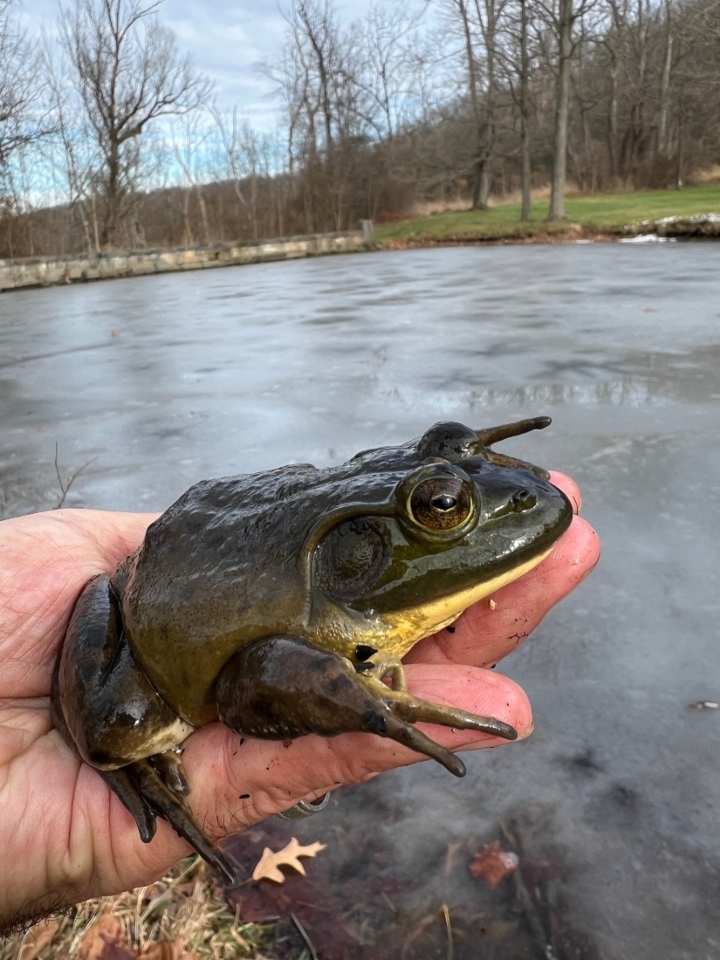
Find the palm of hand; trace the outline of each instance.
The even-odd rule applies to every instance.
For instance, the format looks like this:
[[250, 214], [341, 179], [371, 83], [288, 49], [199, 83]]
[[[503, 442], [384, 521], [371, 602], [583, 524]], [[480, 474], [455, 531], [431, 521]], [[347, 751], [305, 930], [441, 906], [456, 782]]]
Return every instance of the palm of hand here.
[[[151, 845], [142, 845], [133, 819], [97, 774], [75, 756], [51, 725], [49, 696], [52, 669], [76, 597], [89, 577], [110, 570], [137, 547], [153, 515], [61, 511], [4, 521], [0, 527], [0, 845], [10, 874], [0, 879], [0, 926], [93, 896], [125, 890], [154, 879], [189, 850], [164, 821]], [[197, 816], [212, 836], [224, 836], [343, 783], [360, 782], [387, 768], [419, 760], [417, 755], [373, 735], [349, 734], [330, 740], [306, 736], [287, 749], [279, 743], [241, 740], [219, 724], [211, 724], [189, 739], [184, 757], [193, 791], [190, 799]], [[506, 588], [495, 614], [484, 604], [465, 612], [453, 634], [446, 632], [417, 644], [408, 660], [410, 686], [421, 696], [508, 721], [524, 736], [531, 730], [530, 708], [522, 691], [511, 681], [486, 669], [513, 650], [552, 606], [582, 580], [597, 560], [598, 546], [593, 530], [577, 518], [550, 558], [528, 576]], [[454, 749], [497, 745], [500, 741], [481, 734], [435, 728], [432, 736]], [[577, 503], [577, 492], [571, 481], [555, 476]]]

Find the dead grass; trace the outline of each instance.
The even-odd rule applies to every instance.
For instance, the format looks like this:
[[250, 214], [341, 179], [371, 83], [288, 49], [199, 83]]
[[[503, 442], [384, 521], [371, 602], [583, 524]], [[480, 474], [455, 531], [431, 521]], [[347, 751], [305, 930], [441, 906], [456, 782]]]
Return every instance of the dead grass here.
[[[422, 217], [431, 216], [448, 212], [465, 211], [469, 210], [470, 204], [467, 197], [459, 197], [454, 199], [417, 201], [412, 207], [410, 217]], [[490, 197], [489, 203], [491, 207], [514, 203], [520, 204], [522, 198], [520, 189], [508, 192], [502, 196], [496, 196]], [[533, 202], [548, 201], [550, 196], [550, 186], [547, 185], [531, 190], [531, 197]], [[571, 185], [567, 191], [572, 192]]]
[[707, 183], [720, 183], [720, 164], [711, 167], [706, 170], [693, 174], [692, 181], [694, 183], [702, 184]]
[[208, 877], [203, 860], [196, 856], [183, 860], [169, 875], [156, 883], [116, 896], [86, 901], [68, 915], [57, 915], [37, 924], [23, 935], [0, 943], [0, 960], [103, 960], [103, 956], [131, 960], [231, 960], [235, 958], [268, 959], [262, 948], [269, 925], [243, 924], [230, 912], [213, 880]]

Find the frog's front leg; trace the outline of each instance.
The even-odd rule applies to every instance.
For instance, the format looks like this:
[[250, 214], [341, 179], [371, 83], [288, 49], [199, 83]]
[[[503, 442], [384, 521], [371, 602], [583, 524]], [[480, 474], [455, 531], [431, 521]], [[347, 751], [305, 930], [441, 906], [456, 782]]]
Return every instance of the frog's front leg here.
[[[281, 635], [254, 641], [243, 648], [224, 666], [217, 683], [216, 695], [219, 717], [230, 729], [255, 737], [276, 740], [291, 739], [310, 733], [332, 736], [347, 732], [369, 732], [392, 739], [439, 762], [457, 776], [464, 776], [465, 768], [461, 760], [411, 725], [420, 720], [456, 728], [477, 730], [512, 740], [518, 736], [514, 728], [500, 721], [416, 698], [403, 689], [397, 690], [387, 686], [372, 672], [364, 672], [348, 660], [301, 637]], [[392, 674], [398, 665], [388, 665]]]
[[196, 822], [184, 799], [190, 790], [176, 746], [190, 734], [193, 728], [178, 718], [153, 687], [137, 663], [123, 630], [117, 600], [107, 577], [99, 576], [90, 581], [77, 601], [52, 680], [52, 720], [64, 739], [100, 774], [135, 818], [142, 840], [149, 843], [155, 832], [155, 817], [161, 816], [231, 883], [236, 872]]

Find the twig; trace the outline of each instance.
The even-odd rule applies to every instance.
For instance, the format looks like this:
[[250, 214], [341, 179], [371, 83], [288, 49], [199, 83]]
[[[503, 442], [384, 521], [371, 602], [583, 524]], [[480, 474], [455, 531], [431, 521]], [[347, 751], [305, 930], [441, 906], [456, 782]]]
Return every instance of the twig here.
[[91, 459], [77, 469], [65, 484], [60, 473], [58, 459], [59, 445], [56, 441], [55, 448], [55, 457], [54, 462], [56, 474], [61, 491], [61, 495], [60, 499], [53, 509], [61, 509], [64, 503], [72, 485], [79, 475], [91, 464], [98, 458], [96, 457]]
[[454, 954], [453, 936], [449, 909], [447, 904], [443, 902], [441, 909], [442, 914], [444, 919], [447, 933], [447, 952], [446, 956], [447, 960], [453, 960]]
[[[194, 857], [187, 867], [176, 877], [171, 882], [164, 892], [151, 900], [143, 913], [139, 916], [139, 924], [143, 925], [151, 914], [161, 902], [168, 898], [173, 892], [176, 887], [198, 863], [198, 858]], [[140, 913], [139, 905], [136, 912]]]
[[384, 891], [381, 891], [381, 896], [385, 901], [391, 911], [395, 914], [399, 912], [397, 907], [396, 907], [385, 893]]
[[295, 913], [291, 912], [290, 916], [307, 947], [310, 954], [311, 960], [318, 960], [318, 956], [313, 944], [304, 928]]
[[[557, 955], [548, 936], [537, 905], [523, 880], [521, 867], [513, 873], [517, 902], [521, 911], [524, 915], [532, 933], [546, 960], [557, 960]], [[507, 823], [500, 821], [500, 830], [518, 855], [522, 853], [522, 844], [521, 840]]]

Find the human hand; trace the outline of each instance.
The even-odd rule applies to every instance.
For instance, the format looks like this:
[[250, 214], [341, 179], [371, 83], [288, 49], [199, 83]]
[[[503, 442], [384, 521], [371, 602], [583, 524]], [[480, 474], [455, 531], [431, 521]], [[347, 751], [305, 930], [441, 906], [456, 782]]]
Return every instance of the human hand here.
[[[49, 694], [52, 671], [75, 600], [90, 576], [111, 570], [138, 546], [155, 515], [66, 510], [3, 521], [0, 525], [0, 851], [0, 928], [91, 897], [125, 890], [154, 880], [190, 849], [165, 821], [159, 821], [157, 835], [147, 846], [141, 842], [134, 819], [95, 771], [81, 761], [51, 726]], [[340, 785], [363, 781], [386, 769], [418, 761], [418, 754], [370, 734], [347, 734], [331, 739], [307, 736], [290, 744], [240, 738], [216, 722], [191, 735], [182, 758], [193, 790], [189, 799], [197, 818], [212, 837], [221, 838]], [[407, 675], [412, 692], [424, 698], [502, 719], [527, 737], [532, 727], [530, 708], [523, 691], [510, 680], [488, 669], [518, 646], [551, 607], [574, 588], [592, 569], [600, 553], [597, 537], [585, 522], [577, 518], [542, 565], [495, 595], [495, 611], [484, 601], [464, 613], [453, 632], [446, 631], [418, 643], [407, 659]], [[506, 742], [484, 734], [434, 727], [431, 736], [453, 750], [496, 746]], [[555, 473], [552, 480], [579, 506], [578, 488], [567, 478]]]

